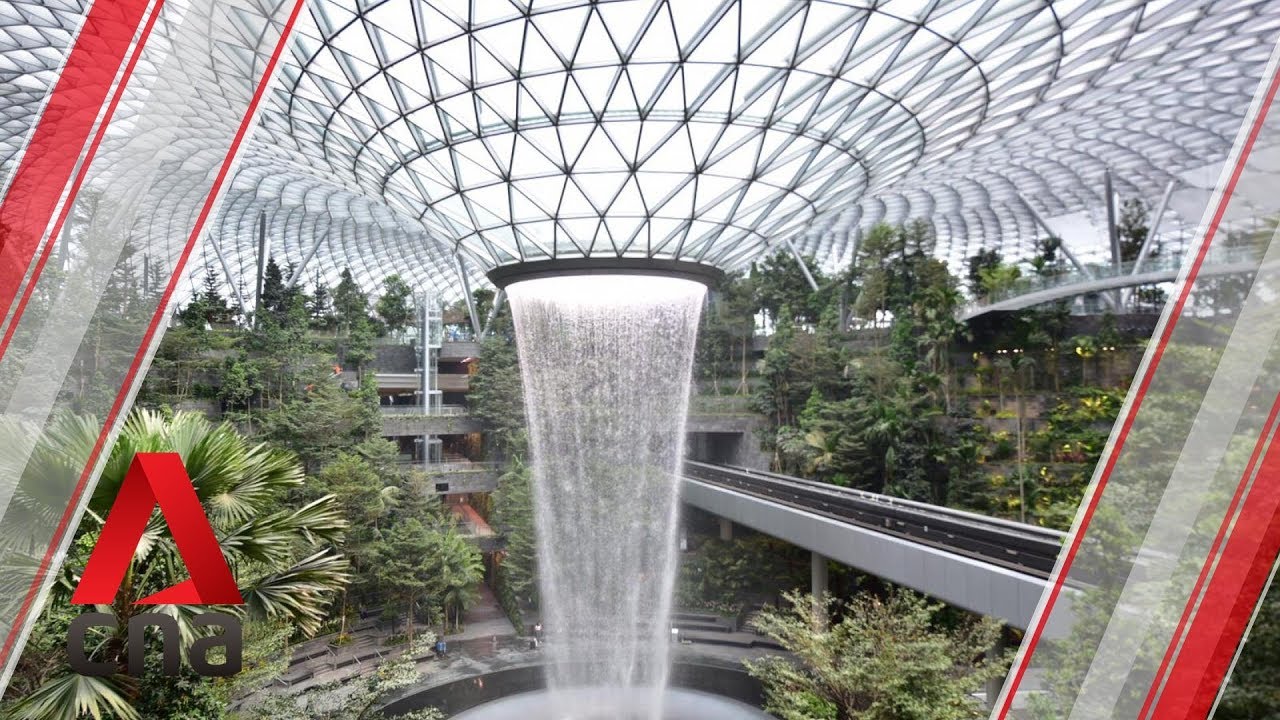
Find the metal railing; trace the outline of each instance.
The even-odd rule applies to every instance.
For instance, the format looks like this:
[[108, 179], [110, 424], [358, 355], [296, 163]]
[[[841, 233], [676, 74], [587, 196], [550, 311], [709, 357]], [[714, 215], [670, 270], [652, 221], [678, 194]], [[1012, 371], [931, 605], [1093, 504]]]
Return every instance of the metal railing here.
[[503, 463], [495, 461], [456, 461], [452, 462], [428, 463], [419, 467], [428, 472], [437, 472], [441, 473], [448, 472], [485, 471], [495, 470], [502, 467]]
[[461, 405], [443, 405], [425, 408], [419, 405], [379, 405], [379, 411], [386, 415], [407, 416], [454, 417], [469, 415], [469, 409]]
[[401, 465], [433, 474], [468, 472], [488, 472], [502, 469], [506, 463], [495, 461], [469, 461], [435, 462], [424, 463], [419, 461], [401, 459], [397, 462]]

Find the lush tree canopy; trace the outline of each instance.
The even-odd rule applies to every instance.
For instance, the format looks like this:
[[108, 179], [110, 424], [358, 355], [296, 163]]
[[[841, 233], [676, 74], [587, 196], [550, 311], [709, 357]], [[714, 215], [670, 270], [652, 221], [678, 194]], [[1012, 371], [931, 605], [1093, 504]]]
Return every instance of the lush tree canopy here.
[[921, 596], [896, 589], [883, 597], [865, 594], [845, 603], [826, 598], [816, 603], [809, 595], [787, 594], [785, 608], [765, 611], [756, 621], [757, 627], [794, 654], [795, 660], [776, 657], [746, 663], [751, 674], [765, 683], [766, 709], [784, 720], [961, 720], [987, 717], [986, 711], [970, 694], [987, 679], [1004, 675], [1005, 661], [986, 658], [998, 637], [999, 627], [994, 621], [969, 621], [947, 629], [936, 624], [941, 605], [928, 603]]

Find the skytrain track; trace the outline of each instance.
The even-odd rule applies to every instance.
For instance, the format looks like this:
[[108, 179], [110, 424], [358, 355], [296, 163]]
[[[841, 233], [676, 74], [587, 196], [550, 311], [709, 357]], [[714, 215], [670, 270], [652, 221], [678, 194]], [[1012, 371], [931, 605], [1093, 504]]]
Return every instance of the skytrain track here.
[[686, 478], [720, 486], [750, 495], [951, 552], [1046, 580], [1050, 576], [1065, 538], [1066, 533], [1011, 521], [773, 473], [687, 461], [683, 470]]

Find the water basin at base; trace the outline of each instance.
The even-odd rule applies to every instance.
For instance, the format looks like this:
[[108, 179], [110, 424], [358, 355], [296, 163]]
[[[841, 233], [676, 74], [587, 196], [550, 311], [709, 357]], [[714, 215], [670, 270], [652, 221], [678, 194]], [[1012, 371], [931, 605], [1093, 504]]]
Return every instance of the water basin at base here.
[[583, 688], [553, 692], [545, 690], [513, 695], [478, 706], [454, 716], [452, 720], [628, 720], [660, 717], [664, 720], [768, 720], [770, 716], [742, 702], [704, 692], [675, 688], [665, 691], [661, 715], [648, 706], [654, 696], [649, 689], [638, 688], [626, 690], [602, 688]]

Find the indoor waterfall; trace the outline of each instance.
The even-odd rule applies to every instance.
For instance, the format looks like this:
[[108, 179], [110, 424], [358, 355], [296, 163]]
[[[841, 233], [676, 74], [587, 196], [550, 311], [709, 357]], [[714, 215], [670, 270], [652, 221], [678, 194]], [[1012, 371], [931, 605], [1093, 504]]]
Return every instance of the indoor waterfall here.
[[530, 435], [541, 583], [541, 611], [549, 657], [548, 684], [558, 718], [660, 718], [669, 662], [671, 598], [677, 566], [678, 469], [682, 456], [696, 332], [705, 293], [704, 285], [688, 280], [634, 275], [586, 275], [527, 280], [508, 287], [515, 323]]

